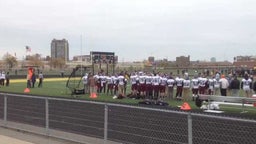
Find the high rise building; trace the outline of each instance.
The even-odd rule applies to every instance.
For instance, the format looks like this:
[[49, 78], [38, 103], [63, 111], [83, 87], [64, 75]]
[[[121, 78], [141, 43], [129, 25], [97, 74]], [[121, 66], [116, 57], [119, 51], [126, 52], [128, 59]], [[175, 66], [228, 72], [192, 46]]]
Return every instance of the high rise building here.
[[51, 43], [51, 58], [63, 58], [66, 62], [69, 61], [69, 45], [67, 40], [65, 39], [59, 40], [53, 39]]

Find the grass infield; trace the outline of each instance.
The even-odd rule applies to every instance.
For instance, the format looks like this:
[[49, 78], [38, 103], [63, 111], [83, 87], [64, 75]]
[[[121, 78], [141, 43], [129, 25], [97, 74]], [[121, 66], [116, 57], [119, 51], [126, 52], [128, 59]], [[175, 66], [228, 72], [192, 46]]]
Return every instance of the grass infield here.
[[[71, 96], [71, 92], [66, 86], [66, 85], [68, 78], [45, 78], [43, 82], [43, 86], [44, 87], [40, 88], [37, 87], [38, 83], [38, 79], [37, 81], [34, 88], [30, 88], [30, 92], [25, 94], [33, 95], [48, 96], [59, 97], [89, 100], [93, 100], [89, 98], [89, 94], [77, 95], [75, 95]], [[26, 87], [26, 79], [11, 79], [10, 81], [10, 85], [7, 87], [5, 86], [1, 86], [0, 89], [1, 92], [15, 93], [24, 94], [24, 90]], [[97, 99], [92, 99], [95, 101], [113, 102], [117, 103], [134, 104], [138, 104], [139, 100], [131, 99], [127, 98], [123, 99], [113, 99], [112, 96], [104, 94], [98, 94], [98, 95]], [[241, 113], [242, 111], [242, 107], [240, 106], [234, 106], [220, 105], [221, 110], [222, 110], [234, 113]], [[168, 102], [170, 107], [175, 107], [183, 105], [183, 101], [172, 100], [170, 101], [166, 101]], [[245, 111], [250, 114], [256, 115], [256, 108], [254, 107], [247, 107], [246, 106]], [[194, 101], [190, 101], [187, 103], [189, 103], [192, 109], [200, 109], [195, 105]], [[78, 81], [73, 79], [74, 84], [75, 83], [79, 82]], [[129, 90], [129, 85], [127, 89]], [[174, 93], [175, 95], [175, 90]]]

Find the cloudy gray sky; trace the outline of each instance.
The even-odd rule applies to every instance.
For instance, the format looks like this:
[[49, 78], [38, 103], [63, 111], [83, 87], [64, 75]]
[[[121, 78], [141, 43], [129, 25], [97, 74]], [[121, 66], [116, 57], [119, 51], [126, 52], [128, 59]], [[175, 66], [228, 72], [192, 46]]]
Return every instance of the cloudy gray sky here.
[[158, 59], [167, 58], [174, 61], [176, 56], [185, 56], [190, 55], [192, 60], [210, 60], [211, 57], [216, 57], [218, 61], [227, 60], [232, 61], [234, 56], [243, 55], [256, 55], [256, 0], [0, 0], [0, 59], [5, 53], [16, 54], [19, 60], [26, 54], [25, 45], [31, 46], [31, 53], [39, 53], [45, 56], [50, 55], [50, 43], [53, 38], [60, 39], [64, 38], [68, 40], [70, 45], [70, 59], [75, 55], [87, 54], [91, 51], [102, 51], [115, 52], [119, 57], [119, 61], [133, 61], [146, 59], [148, 56], [153, 55]]

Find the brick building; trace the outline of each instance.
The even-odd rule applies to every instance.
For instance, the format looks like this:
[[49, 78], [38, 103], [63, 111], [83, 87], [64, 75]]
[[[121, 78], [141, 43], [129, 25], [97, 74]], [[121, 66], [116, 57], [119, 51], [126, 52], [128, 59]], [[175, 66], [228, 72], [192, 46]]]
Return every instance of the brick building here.
[[181, 57], [176, 57], [176, 66], [179, 67], [189, 67], [190, 65], [190, 56], [187, 57], [183, 56], [179, 56]]

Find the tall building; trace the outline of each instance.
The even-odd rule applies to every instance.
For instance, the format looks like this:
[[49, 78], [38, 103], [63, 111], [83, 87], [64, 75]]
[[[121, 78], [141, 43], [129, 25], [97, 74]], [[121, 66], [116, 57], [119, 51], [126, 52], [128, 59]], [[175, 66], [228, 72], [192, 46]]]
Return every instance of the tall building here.
[[179, 56], [181, 57], [176, 57], [176, 66], [179, 67], [188, 67], [190, 64], [190, 56], [187, 57], [183, 56]]
[[66, 62], [69, 61], [69, 45], [67, 40], [65, 39], [59, 40], [53, 39], [51, 43], [51, 58], [63, 58]]

